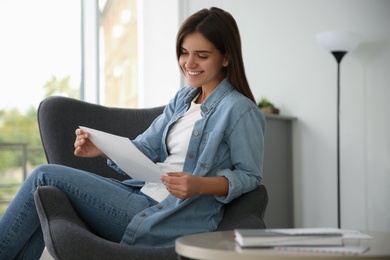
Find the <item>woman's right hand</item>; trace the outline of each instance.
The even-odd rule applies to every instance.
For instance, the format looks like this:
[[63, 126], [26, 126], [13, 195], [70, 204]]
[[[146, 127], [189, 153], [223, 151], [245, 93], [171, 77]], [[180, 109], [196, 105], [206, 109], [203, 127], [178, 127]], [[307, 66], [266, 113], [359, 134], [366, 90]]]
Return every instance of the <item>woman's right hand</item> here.
[[74, 154], [79, 157], [93, 157], [102, 156], [106, 158], [107, 158], [104, 153], [93, 144], [89, 139], [90, 134], [86, 132], [85, 131], [84, 133], [82, 129], [76, 129], [75, 133], [76, 135], [76, 139], [74, 145], [75, 151], [74, 149]]

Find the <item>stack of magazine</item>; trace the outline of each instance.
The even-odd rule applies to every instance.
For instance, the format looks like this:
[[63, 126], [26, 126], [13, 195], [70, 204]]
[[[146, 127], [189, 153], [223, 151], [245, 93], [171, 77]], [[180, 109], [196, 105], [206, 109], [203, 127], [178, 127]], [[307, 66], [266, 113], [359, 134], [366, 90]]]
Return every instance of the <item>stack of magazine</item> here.
[[332, 228], [313, 228], [308, 229], [302, 228], [304, 229], [234, 229], [235, 240], [240, 247], [244, 248], [265, 247], [288, 246], [343, 246], [343, 235], [340, 229]]

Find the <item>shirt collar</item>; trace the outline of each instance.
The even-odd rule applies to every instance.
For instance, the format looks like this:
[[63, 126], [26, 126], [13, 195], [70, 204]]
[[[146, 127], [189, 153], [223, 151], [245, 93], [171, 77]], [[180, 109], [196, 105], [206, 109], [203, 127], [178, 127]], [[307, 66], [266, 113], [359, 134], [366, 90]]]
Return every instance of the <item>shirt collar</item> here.
[[[225, 79], [221, 81], [219, 85], [216, 88], [210, 95], [201, 105], [201, 113], [202, 117], [203, 117], [210, 113], [226, 95], [234, 89], [233, 87], [226, 78]], [[187, 106], [188, 107], [189, 107], [192, 100], [200, 93], [201, 89], [202, 88], [194, 88], [187, 96], [184, 101]]]

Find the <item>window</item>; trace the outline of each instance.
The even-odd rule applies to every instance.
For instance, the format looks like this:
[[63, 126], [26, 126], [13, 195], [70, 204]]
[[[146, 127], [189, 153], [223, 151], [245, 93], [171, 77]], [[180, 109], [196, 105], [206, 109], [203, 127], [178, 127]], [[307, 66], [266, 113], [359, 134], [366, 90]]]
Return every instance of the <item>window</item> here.
[[36, 166], [46, 162], [40, 140], [36, 117], [36, 111], [41, 100], [47, 96], [56, 95], [62, 95], [79, 98], [81, 67], [81, 51], [80, 36], [81, 32], [80, 7], [80, 1], [52, 0], [0, 0], [0, 31], [1, 35], [0, 48], [0, 67], [1, 71], [0, 84], [2, 93], [0, 97], [0, 216], [2, 214], [27, 174]]
[[108, 106], [129, 107], [138, 107], [138, 52], [137, 43], [138, 39], [137, 24], [137, 0], [107, 1], [99, 0], [100, 18], [100, 46], [99, 44], [100, 54], [100, 97], [101, 103]]

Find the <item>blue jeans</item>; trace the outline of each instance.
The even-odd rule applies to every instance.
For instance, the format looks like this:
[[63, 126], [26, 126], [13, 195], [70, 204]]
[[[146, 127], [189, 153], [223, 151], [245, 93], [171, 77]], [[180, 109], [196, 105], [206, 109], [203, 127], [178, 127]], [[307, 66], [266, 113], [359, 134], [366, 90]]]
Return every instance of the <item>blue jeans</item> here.
[[134, 215], [145, 209], [157, 203], [138, 191], [140, 189], [127, 186], [118, 181], [64, 166], [51, 164], [37, 167], [30, 175], [24, 183], [0, 220], [0, 259], [39, 259], [44, 249], [44, 242], [39, 220], [35, 206], [34, 197], [34, 193], [38, 186], [55, 186], [65, 193], [82, 219], [88, 223], [101, 237], [116, 242], [120, 242], [128, 224]]

